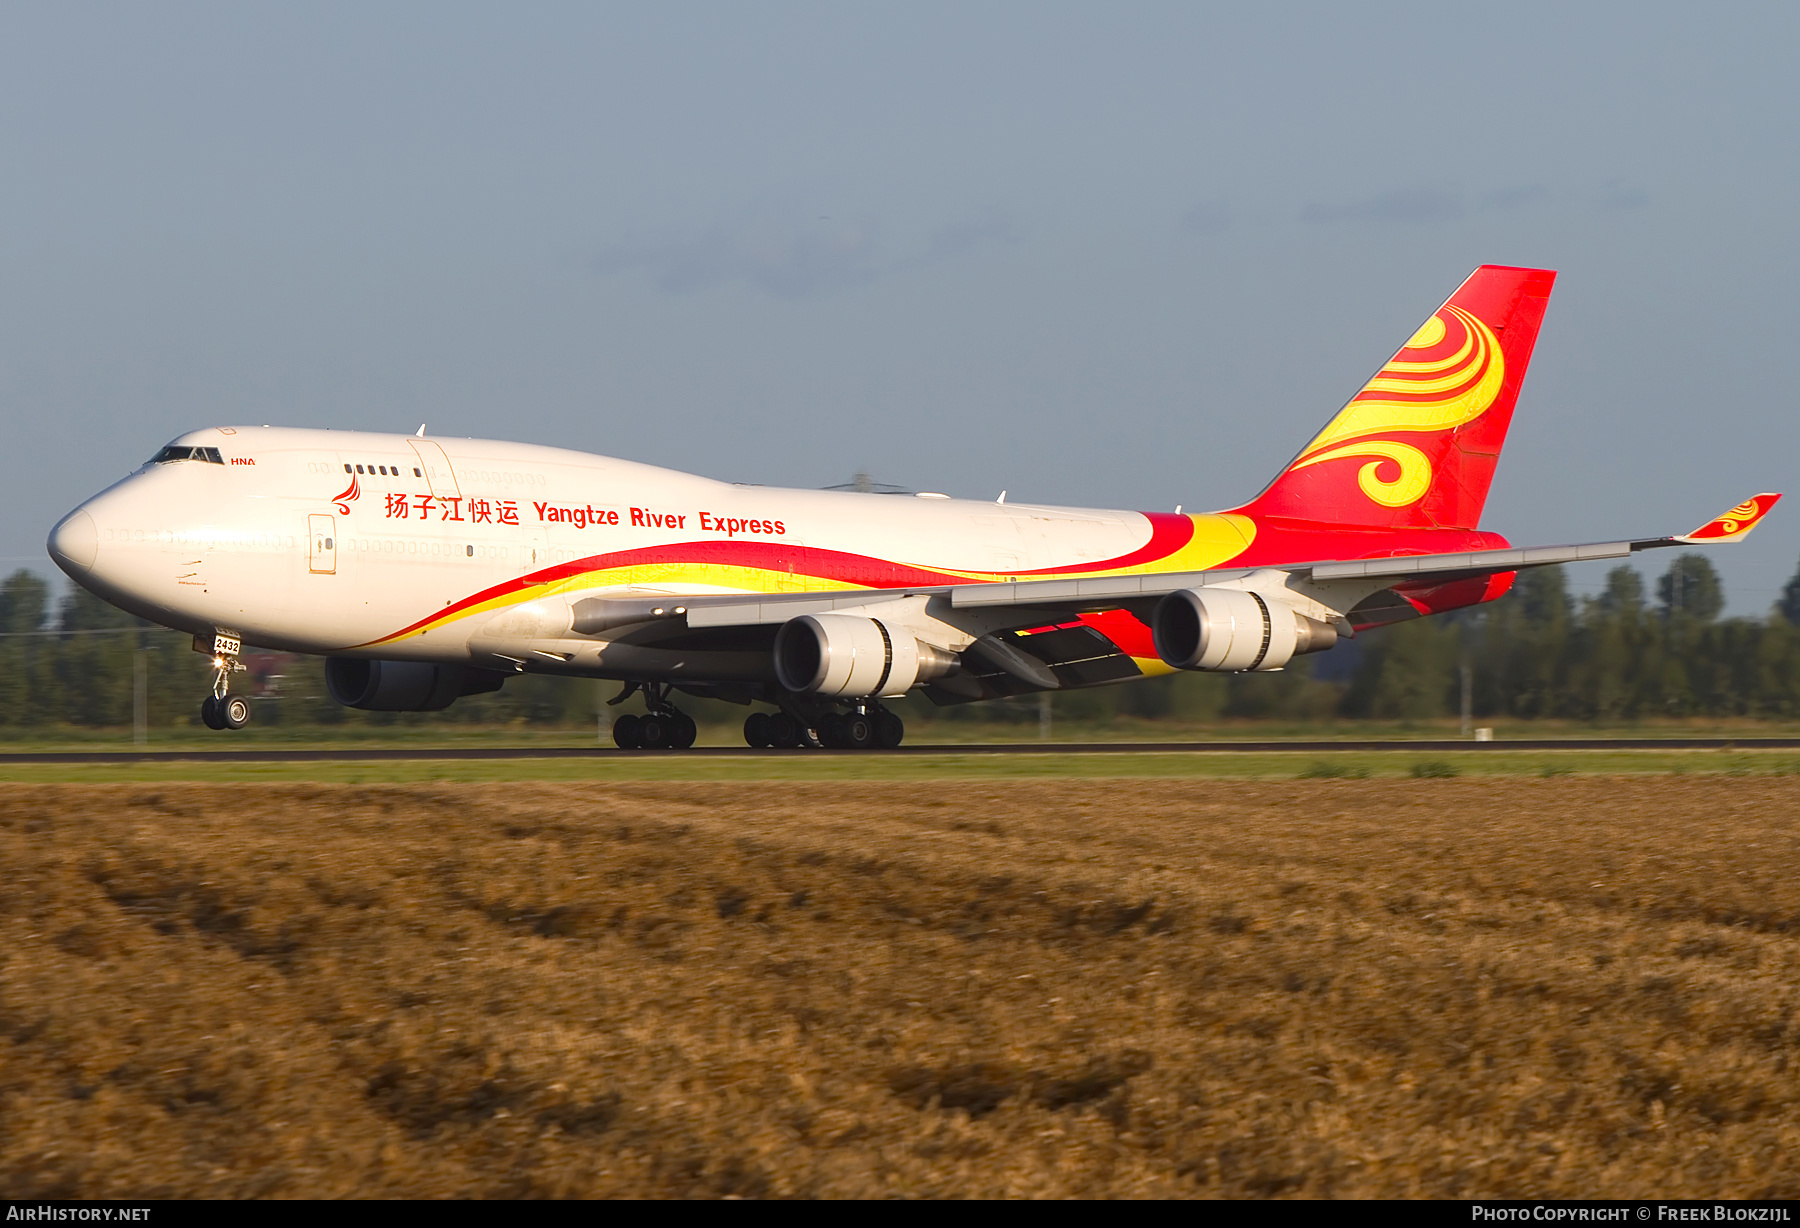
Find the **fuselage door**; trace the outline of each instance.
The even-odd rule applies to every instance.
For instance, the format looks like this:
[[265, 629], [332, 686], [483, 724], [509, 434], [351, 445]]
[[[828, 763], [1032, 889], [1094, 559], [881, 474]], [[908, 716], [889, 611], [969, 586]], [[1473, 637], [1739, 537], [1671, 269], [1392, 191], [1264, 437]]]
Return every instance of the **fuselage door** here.
[[336, 574], [336, 541], [335, 516], [328, 514], [313, 514], [308, 516], [309, 540], [309, 571], [314, 574]]
[[781, 541], [776, 555], [775, 570], [775, 591], [790, 592], [806, 591], [818, 582], [805, 571], [804, 542], [791, 539]]
[[445, 451], [434, 441], [414, 438], [407, 441], [419, 458], [421, 468], [433, 496], [441, 500], [460, 499], [460, 488]]

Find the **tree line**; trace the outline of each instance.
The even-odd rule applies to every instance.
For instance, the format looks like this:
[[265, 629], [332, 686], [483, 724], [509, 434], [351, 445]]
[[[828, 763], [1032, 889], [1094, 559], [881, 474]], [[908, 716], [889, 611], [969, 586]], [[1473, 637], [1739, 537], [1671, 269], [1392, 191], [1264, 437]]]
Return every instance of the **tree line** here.
[[[0, 736], [19, 737], [61, 728], [131, 727], [141, 716], [150, 730], [200, 726], [199, 706], [213, 684], [210, 657], [192, 650], [192, 637], [144, 622], [73, 586], [52, 609], [49, 587], [39, 575], [19, 569], [0, 584]], [[439, 713], [367, 713], [344, 708], [328, 696], [321, 657], [246, 652], [247, 673], [233, 676], [232, 691], [255, 697], [253, 725], [425, 724], [437, 722], [562, 724], [595, 721], [597, 689], [595, 682], [531, 676], [510, 680], [502, 693], [468, 698]]]
[[[1510, 593], [1483, 606], [1368, 631], [1322, 655], [1298, 658], [1280, 673], [1226, 675], [1186, 674], [1144, 683], [1055, 694], [1056, 719], [1099, 722], [1120, 716], [1200, 722], [1236, 718], [1315, 722], [1342, 719], [1429, 721], [1458, 717], [1466, 694], [1472, 719], [1558, 719], [1601, 722], [1712, 717], [1788, 718], [1800, 715], [1800, 572], [1796, 572], [1767, 616], [1722, 618], [1723, 588], [1708, 558], [1690, 551], [1676, 556], [1648, 593], [1643, 575], [1629, 564], [1613, 568], [1598, 596], [1572, 596], [1563, 567], [1521, 571]], [[1020, 722], [1037, 719], [1028, 700], [1000, 707]]]
[[[1371, 631], [1321, 656], [1300, 658], [1282, 672], [1264, 675], [1183, 675], [1136, 684], [1057, 693], [1052, 700], [1057, 721], [1095, 724], [1120, 717], [1200, 722], [1229, 718], [1431, 720], [1457, 716], [1466, 698], [1473, 717], [1619, 722], [1658, 717], [1790, 718], [1800, 714], [1800, 571], [1767, 616], [1720, 618], [1724, 598], [1717, 573], [1703, 554], [1679, 554], [1648, 593], [1642, 575], [1630, 565], [1613, 568], [1598, 596], [1574, 597], [1560, 566], [1522, 572], [1510, 593], [1489, 605]], [[198, 725], [198, 706], [212, 680], [208, 658], [192, 651], [189, 637], [147, 624], [74, 587], [54, 605], [44, 579], [21, 569], [0, 584], [0, 729], [14, 736], [61, 727], [127, 727], [141, 715], [150, 729]], [[441, 713], [392, 714], [352, 712], [329, 700], [320, 659], [279, 654], [246, 657], [252, 673], [234, 680], [234, 689], [257, 696], [256, 724], [593, 724], [615, 684], [526, 675], [492, 695], [468, 697]], [[908, 720], [1037, 720], [1037, 700], [936, 710], [923, 699], [904, 703]], [[697, 715], [726, 717], [743, 709], [690, 703]]]

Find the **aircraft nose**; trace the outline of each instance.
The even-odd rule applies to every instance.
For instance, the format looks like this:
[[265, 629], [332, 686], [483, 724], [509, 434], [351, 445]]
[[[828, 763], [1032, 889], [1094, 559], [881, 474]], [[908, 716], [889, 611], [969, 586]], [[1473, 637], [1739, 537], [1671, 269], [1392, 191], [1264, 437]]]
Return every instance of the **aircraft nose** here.
[[66, 517], [54, 527], [47, 541], [47, 548], [54, 561], [72, 578], [78, 579], [93, 567], [98, 551], [98, 534], [95, 522], [88, 512], [79, 509]]

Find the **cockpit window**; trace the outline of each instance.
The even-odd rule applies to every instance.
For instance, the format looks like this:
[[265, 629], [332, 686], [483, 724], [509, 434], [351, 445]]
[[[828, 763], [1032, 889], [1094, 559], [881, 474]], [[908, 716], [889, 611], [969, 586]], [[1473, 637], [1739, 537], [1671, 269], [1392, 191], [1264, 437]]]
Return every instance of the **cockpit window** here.
[[175, 461], [193, 460], [216, 464], [224, 464], [219, 448], [179, 445], [168, 445], [152, 458], [150, 463], [157, 464]]

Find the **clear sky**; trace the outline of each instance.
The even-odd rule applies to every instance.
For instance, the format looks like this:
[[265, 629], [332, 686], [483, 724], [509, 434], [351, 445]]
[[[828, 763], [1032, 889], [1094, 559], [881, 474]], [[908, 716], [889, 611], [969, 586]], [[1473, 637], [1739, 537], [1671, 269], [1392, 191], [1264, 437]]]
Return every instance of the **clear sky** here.
[[204, 424], [267, 423], [515, 438], [622, 456], [734, 480], [823, 487], [865, 469], [881, 481], [975, 497], [1151, 509], [1227, 507], [1254, 494], [1475, 265], [1553, 266], [1561, 274], [1483, 524], [1527, 545], [1684, 531], [1758, 490], [1794, 492], [1747, 544], [1716, 550], [1734, 614], [1765, 610], [1800, 557], [1797, 262], [1800, 6], [1789, 4], [846, 4], [184, 4], [7, 4], [0, 23], [0, 566], [49, 566], [41, 543], [54, 520], [181, 432]]

